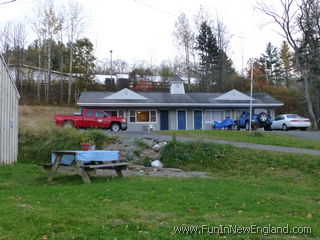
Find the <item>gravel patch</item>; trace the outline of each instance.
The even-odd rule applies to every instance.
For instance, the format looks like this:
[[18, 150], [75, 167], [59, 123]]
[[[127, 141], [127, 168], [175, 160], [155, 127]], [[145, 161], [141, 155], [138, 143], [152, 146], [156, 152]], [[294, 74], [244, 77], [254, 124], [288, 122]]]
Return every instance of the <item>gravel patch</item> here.
[[[161, 168], [145, 167], [141, 165], [136, 165], [130, 164], [127, 170], [123, 170], [122, 173], [124, 177], [131, 176], [146, 176], [159, 177], [180, 178], [189, 178], [193, 177], [206, 178], [212, 178], [210, 175], [209, 177], [207, 172], [189, 171], [184, 171], [180, 169], [170, 168]], [[98, 170], [97, 175], [98, 176], [117, 176], [115, 171], [113, 170]]]

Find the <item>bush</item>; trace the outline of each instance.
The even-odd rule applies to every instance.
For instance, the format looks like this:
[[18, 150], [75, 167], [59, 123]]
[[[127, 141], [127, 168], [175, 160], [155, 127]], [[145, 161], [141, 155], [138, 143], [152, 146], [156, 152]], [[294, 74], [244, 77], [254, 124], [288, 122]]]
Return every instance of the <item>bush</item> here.
[[[161, 153], [161, 159], [164, 164], [168, 167], [181, 168], [189, 170], [195, 170], [206, 171], [214, 169], [220, 169], [229, 168], [234, 165], [235, 161], [229, 161], [233, 159], [228, 156], [235, 152], [233, 147], [230, 145], [225, 145], [212, 143], [196, 142], [182, 142], [176, 141], [174, 136], [173, 141], [169, 142], [166, 146], [162, 148]], [[225, 163], [228, 162], [228, 164]]]
[[52, 150], [80, 150], [81, 139], [85, 138], [89, 138], [93, 140], [96, 145], [96, 149], [103, 149], [107, 141], [110, 141], [110, 138], [100, 130], [88, 130], [81, 132], [76, 129], [72, 128], [67, 128], [55, 127], [47, 128], [43, 127], [36, 130], [24, 128], [20, 129], [19, 138], [19, 151], [18, 160], [21, 161], [42, 162], [46, 162], [50, 159], [50, 155]]

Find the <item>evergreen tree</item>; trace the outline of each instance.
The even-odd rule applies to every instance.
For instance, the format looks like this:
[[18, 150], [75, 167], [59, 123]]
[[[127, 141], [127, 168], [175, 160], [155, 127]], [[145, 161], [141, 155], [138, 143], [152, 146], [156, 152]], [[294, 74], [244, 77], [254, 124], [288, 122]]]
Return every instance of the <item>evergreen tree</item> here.
[[275, 47], [270, 43], [268, 43], [265, 53], [263, 53], [259, 59], [259, 63], [265, 68], [266, 79], [269, 85], [280, 84], [281, 84], [282, 79], [281, 74], [282, 76], [281, 65], [281, 61], [279, 56], [278, 49]]
[[285, 86], [288, 88], [290, 88], [290, 84], [292, 80], [292, 78], [291, 73], [293, 69], [292, 64], [293, 59], [293, 55], [290, 51], [290, 48], [287, 42], [285, 41], [283, 41], [280, 51], [280, 57], [282, 64]]
[[211, 90], [212, 86], [217, 84], [215, 79], [214, 74], [217, 69], [219, 57], [219, 51], [216, 39], [211, 28], [205, 20], [200, 24], [199, 34], [196, 39], [196, 45], [195, 49], [198, 50], [198, 54], [200, 58], [200, 68], [201, 78], [200, 87], [205, 89], [209, 92]]

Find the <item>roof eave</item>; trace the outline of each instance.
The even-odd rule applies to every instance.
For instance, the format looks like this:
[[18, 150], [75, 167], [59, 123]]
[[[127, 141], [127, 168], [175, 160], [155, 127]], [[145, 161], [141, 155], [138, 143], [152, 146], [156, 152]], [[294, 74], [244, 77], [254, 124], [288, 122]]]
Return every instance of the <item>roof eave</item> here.
[[[98, 106], [103, 107], [101, 106], [110, 107], [145, 107], [143, 106], [150, 107], [248, 107], [251, 105], [248, 103], [84, 103], [78, 102], [77, 105], [86, 107], [87, 106]], [[279, 107], [285, 105], [282, 103], [253, 103], [252, 106], [255, 107]]]

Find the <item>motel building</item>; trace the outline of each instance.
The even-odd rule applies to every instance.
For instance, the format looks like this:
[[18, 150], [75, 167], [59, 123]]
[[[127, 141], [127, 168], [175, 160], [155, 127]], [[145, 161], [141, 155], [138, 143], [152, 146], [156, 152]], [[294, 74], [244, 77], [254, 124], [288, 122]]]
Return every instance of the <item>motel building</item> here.
[[[234, 120], [241, 115], [242, 111], [249, 109], [251, 97], [234, 89], [225, 93], [186, 93], [184, 87], [184, 80], [178, 77], [170, 78], [170, 92], [136, 92], [129, 89], [125, 88], [116, 92], [102, 92], [98, 91], [90, 92], [82, 92], [77, 103], [81, 109], [100, 109], [112, 116], [116, 116], [125, 117], [128, 121], [128, 131], [163, 130], [180, 130], [203, 129], [211, 129], [214, 121], [222, 122], [226, 117], [230, 117]], [[275, 117], [275, 108], [282, 106], [284, 104], [266, 93], [254, 93], [252, 97], [252, 106], [255, 112], [270, 111], [272, 116]]]

